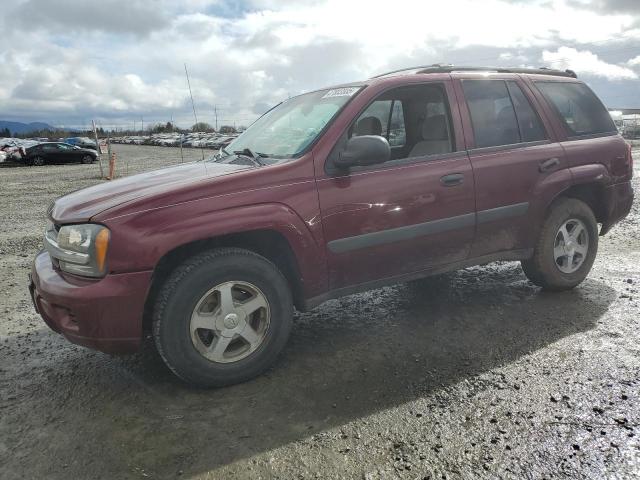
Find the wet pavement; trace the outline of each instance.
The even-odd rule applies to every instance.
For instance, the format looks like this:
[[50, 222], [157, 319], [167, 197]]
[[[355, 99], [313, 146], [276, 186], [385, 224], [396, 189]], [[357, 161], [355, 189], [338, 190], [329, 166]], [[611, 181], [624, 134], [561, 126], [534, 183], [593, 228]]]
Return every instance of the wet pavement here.
[[[46, 327], [32, 309], [25, 283], [32, 257], [40, 249], [46, 207], [57, 195], [98, 182], [96, 165], [0, 168], [0, 447], [0, 478], [35, 478], [381, 478], [639, 478], [640, 469], [640, 200], [636, 199], [631, 215], [601, 240], [598, 257], [589, 278], [572, 292], [544, 293], [527, 281], [518, 263], [508, 262], [488, 265], [330, 301], [308, 314], [297, 314], [290, 342], [274, 368], [255, 380], [225, 389], [201, 390], [185, 386], [166, 369], [149, 343], [139, 356], [113, 357], [69, 344]], [[115, 147], [128, 173], [180, 162], [178, 149], [119, 145]], [[639, 191], [640, 151], [636, 151], [635, 191]], [[190, 159], [200, 157], [199, 150], [185, 150]]]

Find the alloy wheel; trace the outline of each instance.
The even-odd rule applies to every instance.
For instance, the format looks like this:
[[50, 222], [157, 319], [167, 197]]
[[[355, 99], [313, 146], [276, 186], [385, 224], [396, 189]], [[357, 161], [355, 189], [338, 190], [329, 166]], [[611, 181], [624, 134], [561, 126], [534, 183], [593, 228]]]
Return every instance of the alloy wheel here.
[[565, 221], [558, 230], [555, 237], [554, 246], [554, 257], [556, 265], [561, 272], [568, 274], [576, 272], [583, 264], [587, 256], [589, 244], [589, 235], [584, 223], [578, 219], [572, 218]]
[[212, 362], [221, 363], [231, 363], [239, 361], [247, 357], [257, 350], [264, 342], [270, 323], [270, 307], [267, 299], [260, 289], [251, 283], [238, 281], [231, 281], [217, 285], [205, 293], [197, 303], [192, 313], [190, 323], [190, 332], [193, 345], [200, 354]]

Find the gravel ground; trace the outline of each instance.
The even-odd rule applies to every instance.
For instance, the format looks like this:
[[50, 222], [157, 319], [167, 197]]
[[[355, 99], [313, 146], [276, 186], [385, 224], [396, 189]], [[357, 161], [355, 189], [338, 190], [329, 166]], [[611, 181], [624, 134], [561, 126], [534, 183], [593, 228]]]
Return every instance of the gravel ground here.
[[[97, 165], [62, 165], [56, 166], [0, 169], [0, 470], [2, 479], [43, 478], [362, 478], [366, 479], [517, 478], [639, 478], [640, 468], [640, 198], [635, 201], [631, 215], [602, 240], [593, 272], [581, 286], [570, 292], [547, 295], [527, 281], [517, 263], [494, 264], [331, 301], [310, 313], [297, 315], [290, 342], [275, 367], [261, 377], [241, 385], [210, 391], [186, 387], [171, 375], [149, 345], [138, 356], [112, 357], [72, 345], [49, 330], [34, 311], [27, 294], [26, 279], [32, 258], [41, 245], [45, 208], [54, 197], [99, 182]], [[132, 173], [181, 161], [178, 149], [116, 145], [123, 170]], [[640, 193], [638, 149], [634, 185]], [[188, 159], [199, 158], [200, 150], [184, 150]]]

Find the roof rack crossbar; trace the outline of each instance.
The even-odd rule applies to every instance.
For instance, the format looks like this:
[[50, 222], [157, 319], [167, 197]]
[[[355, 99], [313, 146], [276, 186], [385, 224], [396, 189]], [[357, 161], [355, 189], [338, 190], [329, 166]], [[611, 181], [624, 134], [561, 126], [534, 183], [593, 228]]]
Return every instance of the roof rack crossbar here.
[[528, 74], [538, 74], [564, 77], [577, 78], [576, 72], [568, 69], [563, 71], [546, 67], [531, 68], [487, 67], [461, 66], [434, 64], [433, 65], [419, 66], [395, 70], [377, 75], [371, 78], [378, 78], [402, 72], [415, 72], [416, 74], [433, 73], [471, 72], [519, 73]]

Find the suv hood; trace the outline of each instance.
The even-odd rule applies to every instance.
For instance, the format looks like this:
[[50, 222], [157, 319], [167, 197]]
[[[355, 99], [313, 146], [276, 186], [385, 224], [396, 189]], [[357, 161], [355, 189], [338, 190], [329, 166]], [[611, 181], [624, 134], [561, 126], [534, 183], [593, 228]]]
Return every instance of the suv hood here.
[[75, 223], [88, 221], [94, 216], [106, 210], [135, 199], [151, 196], [157, 193], [165, 193], [171, 189], [203, 179], [215, 177], [251, 168], [243, 165], [223, 164], [208, 162], [195, 162], [134, 175], [110, 182], [106, 182], [71, 193], [56, 200], [50, 208], [49, 215], [55, 223]]

